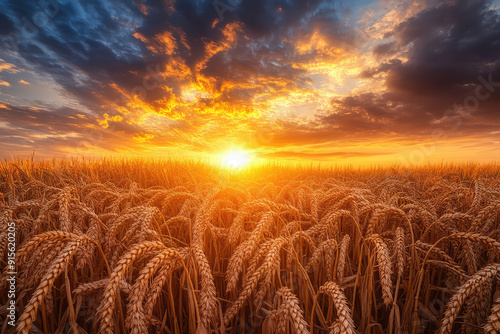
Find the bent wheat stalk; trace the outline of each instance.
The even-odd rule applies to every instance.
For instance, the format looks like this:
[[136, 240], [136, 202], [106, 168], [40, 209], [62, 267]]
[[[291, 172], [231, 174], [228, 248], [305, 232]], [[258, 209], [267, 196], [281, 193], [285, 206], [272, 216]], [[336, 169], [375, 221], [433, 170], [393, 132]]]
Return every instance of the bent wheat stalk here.
[[100, 321], [99, 333], [112, 334], [115, 332], [114, 326], [113, 316], [118, 296], [118, 292], [126, 271], [133, 262], [147, 252], [166, 249], [164, 245], [158, 242], [144, 242], [133, 247], [122, 257], [121, 257], [109, 278], [109, 280], [102, 297], [102, 301], [97, 309], [98, 321]]
[[385, 306], [389, 306], [393, 303], [392, 288], [392, 281], [391, 277], [392, 271], [391, 259], [390, 257], [388, 248], [386, 244], [378, 234], [373, 234], [368, 240], [374, 243], [377, 256], [378, 266], [379, 264], [380, 281], [382, 288], [382, 294]]
[[300, 303], [297, 297], [293, 293], [290, 288], [282, 287], [276, 293], [276, 298], [281, 298], [282, 302], [281, 306], [287, 313], [291, 320], [296, 333], [299, 334], [309, 334], [308, 326], [304, 318], [303, 311], [300, 306]]
[[88, 242], [90, 240], [85, 237], [81, 237], [74, 235], [74, 240], [69, 242], [54, 261], [42, 278], [37, 288], [33, 294], [21, 317], [19, 318], [17, 328], [18, 333], [24, 334], [28, 334], [37, 315], [37, 311], [44, 299], [51, 289], [55, 280], [62, 272], [66, 267], [70, 259], [76, 252], [81, 244]]
[[336, 311], [338, 319], [334, 324], [331, 329], [330, 333], [343, 333], [352, 334], [356, 333], [354, 323], [351, 314], [351, 310], [348, 304], [347, 298], [345, 296], [342, 290], [335, 282], [329, 281], [319, 288], [318, 293], [324, 293], [328, 295], [332, 300], [334, 304]]
[[465, 284], [461, 286], [448, 303], [445, 312], [440, 330], [440, 334], [448, 334], [452, 332], [453, 324], [466, 300], [481, 289], [487, 282], [497, 278], [496, 277], [500, 270], [500, 264], [493, 264], [483, 268], [471, 277]]

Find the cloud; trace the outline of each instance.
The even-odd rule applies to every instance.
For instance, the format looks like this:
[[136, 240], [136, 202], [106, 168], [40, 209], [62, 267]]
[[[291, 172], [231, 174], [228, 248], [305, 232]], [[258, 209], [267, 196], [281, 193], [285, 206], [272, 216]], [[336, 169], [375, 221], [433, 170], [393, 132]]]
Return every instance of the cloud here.
[[0, 36], [8, 35], [14, 31], [14, 25], [10, 18], [3, 13], [0, 12]]
[[152, 134], [137, 133], [139, 134], [134, 134], [132, 138], [133, 138], [133, 140], [139, 143], [144, 143], [154, 138], [154, 135]]
[[[445, 130], [449, 138], [467, 138], [491, 131], [500, 124], [498, 109], [500, 94], [494, 93], [475, 110], [446, 112], [456, 104], [460, 104], [480, 86], [478, 76], [500, 82], [500, 64], [497, 50], [500, 39], [500, 18], [488, 1], [457, 0], [442, 2], [408, 1], [393, 7], [390, 1], [377, 1], [370, 7], [387, 12], [370, 24], [365, 17], [358, 18], [336, 1], [263, 0], [245, 1], [219, 16], [211, 1], [105, 1], [68, 1], [40, 27], [34, 25], [28, 37], [22, 18], [32, 18], [41, 8], [36, 2], [18, 6], [6, 4], [0, 19], [0, 44], [8, 53], [0, 63], [3, 87], [11, 86], [8, 82], [30, 83], [18, 77], [23, 70], [44, 77], [71, 105], [46, 104], [38, 110], [29, 108], [26, 101], [13, 102], [12, 87], [2, 91], [3, 107], [0, 119], [13, 129], [0, 139], [10, 150], [18, 140], [24, 148], [43, 143], [49, 149], [64, 151], [79, 145], [107, 152], [133, 152], [169, 149], [195, 153], [215, 153], [231, 144], [256, 150], [262, 157], [294, 157], [304, 159], [348, 158], [384, 154], [378, 149], [371, 152], [330, 148], [348, 143], [360, 147], [378, 143], [402, 145], [428, 140], [434, 128]], [[263, 128], [272, 128], [268, 139], [261, 139]], [[88, 131], [95, 133], [96, 140], [85, 138]], [[30, 90], [38, 88], [35, 80], [31, 80]], [[361, 6], [354, 1], [350, 6]]]
[[[496, 51], [500, 42], [500, 19], [498, 11], [491, 9], [490, 1], [447, 1], [434, 7], [430, 6], [416, 12], [384, 34], [389, 41], [377, 44], [372, 49], [377, 65], [366, 67], [359, 76], [373, 82], [371, 91], [333, 99], [330, 111], [318, 115], [319, 128], [332, 127], [332, 134], [370, 136], [389, 139], [393, 137], [402, 136], [432, 141], [431, 132], [438, 128], [447, 132], [447, 137], [472, 136], [488, 129], [493, 129], [500, 124], [500, 118], [497, 111], [500, 98], [499, 92], [488, 92], [482, 82], [487, 81], [500, 82], [500, 58]], [[475, 97], [477, 90], [489, 96], [480, 101]]]
[[[277, 1], [271, 3], [261, 0], [244, 2], [225, 18], [214, 25], [218, 16], [212, 2], [180, 1], [167, 5], [154, 1], [146, 1], [137, 7], [126, 2], [102, 2], [98, 1], [72, 2], [60, 6], [57, 14], [29, 40], [20, 38], [16, 41], [19, 54], [34, 70], [46, 72], [66, 91], [80, 101], [86, 108], [103, 113], [102, 108], [116, 108], [118, 112], [140, 115], [155, 113], [174, 119], [195, 116], [192, 114], [217, 113], [231, 117], [248, 116], [265, 113], [273, 104], [275, 99], [310, 90], [307, 71], [300, 68], [320, 57], [333, 61], [339, 57], [340, 48], [331, 49], [328, 44], [348, 44], [343, 25], [334, 7], [323, 1], [297, 2]], [[39, 9], [35, 4], [21, 7], [12, 6], [6, 11], [13, 22], [17, 23], [17, 34], [22, 35], [21, 17], [33, 17]], [[194, 99], [184, 98], [189, 90], [198, 91]], [[303, 45], [312, 37], [312, 45]]]
[[19, 71], [14, 64], [6, 62], [2, 59], [0, 59], [0, 72], [6, 71], [7, 72], [12, 73], [16, 73]]
[[[400, 94], [417, 98], [424, 96], [433, 98], [438, 96], [449, 101], [456, 100], [471, 90], [471, 86], [478, 82], [477, 76], [491, 74], [496, 78], [500, 77], [500, 64], [499, 57], [496, 51], [500, 38], [500, 22], [498, 12], [490, 8], [490, 1], [454, 1], [445, 3], [437, 7], [424, 10], [395, 27], [390, 35], [396, 39], [385, 52], [386, 56], [393, 57], [390, 61], [391, 67], [384, 63], [376, 70], [387, 74], [386, 84], [389, 89]], [[374, 52], [380, 54], [387, 44], [383, 44], [375, 47]], [[398, 50], [408, 50], [402, 55]], [[407, 57], [405, 61], [400, 60]]]

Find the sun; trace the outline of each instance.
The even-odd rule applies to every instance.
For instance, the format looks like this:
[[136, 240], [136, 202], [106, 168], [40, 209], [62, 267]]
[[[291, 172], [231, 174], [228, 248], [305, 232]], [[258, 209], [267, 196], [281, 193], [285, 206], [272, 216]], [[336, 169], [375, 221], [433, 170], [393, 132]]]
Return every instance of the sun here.
[[248, 163], [250, 159], [250, 155], [249, 152], [238, 150], [233, 150], [227, 152], [223, 154], [222, 159], [223, 164], [229, 167], [234, 168], [240, 168], [244, 166]]

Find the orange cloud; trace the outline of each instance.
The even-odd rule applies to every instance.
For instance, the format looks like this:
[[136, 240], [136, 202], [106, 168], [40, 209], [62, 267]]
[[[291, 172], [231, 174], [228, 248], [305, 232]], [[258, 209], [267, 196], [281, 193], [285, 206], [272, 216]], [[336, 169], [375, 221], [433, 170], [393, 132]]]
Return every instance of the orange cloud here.
[[132, 136], [133, 140], [139, 143], [144, 143], [150, 140], [155, 137], [153, 134], [145, 133], [147, 134], [141, 133], [137, 133]]
[[[106, 113], [103, 115], [104, 119], [99, 119], [97, 120], [98, 124], [102, 126], [105, 129], [109, 127], [109, 125], [108, 121], [117, 122], [121, 122], [123, 119], [123, 117], [119, 115], [111, 116], [110, 116]], [[81, 118], [85, 118], [80, 116], [84, 116], [82, 115], [77, 115]]]
[[228, 24], [222, 29], [223, 39], [218, 41], [210, 41], [205, 43], [205, 53], [204, 58], [201, 62], [197, 64], [197, 70], [200, 70], [204, 68], [208, 60], [210, 60], [213, 56], [222, 51], [229, 50], [234, 47], [236, 43], [238, 38], [238, 34], [243, 32], [243, 25], [239, 22], [233, 22]]
[[149, 14], [148, 11], [147, 7], [142, 3], [136, 3], [136, 5], [142, 13], [142, 14], [147, 15]]
[[302, 55], [315, 52], [314, 53], [321, 58], [327, 58], [333, 60], [340, 58], [344, 54], [344, 50], [332, 43], [332, 41], [318, 31], [315, 31], [311, 34], [305, 35], [297, 41], [296, 48], [298, 52]]
[[139, 40], [144, 43], [149, 50], [156, 54], [161, 55], [173, 55], [179, 50], [179, 46], [182, 45], [186, 50], [190, 50], [190, 47], [187, 41], [186, 35], [181, 29], [175, 28], [171, 28], [171, 30], [164, 31], [157, 34], [152, 38], [150, 39], [138, 32], [134, 32], [132, 35]]
[[0, 58], [0, 72], [5, 71], [12, 73], [16, 73], [19, 72], [19, 71], [14, 64], [5, 62], [4, 60]]

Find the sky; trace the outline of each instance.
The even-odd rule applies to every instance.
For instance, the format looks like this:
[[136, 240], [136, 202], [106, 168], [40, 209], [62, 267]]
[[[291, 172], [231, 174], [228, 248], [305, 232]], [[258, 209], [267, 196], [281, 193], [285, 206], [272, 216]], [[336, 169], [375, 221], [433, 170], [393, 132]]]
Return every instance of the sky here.
[[312, 162], [359, 165], [396, 163], [417, 164], [432, 162], [483, 162], [500, 161], [500, 0], [419, 1], [367, 0], [352, 1], [294, 0], [142, 0], [131, 1], [78, 0], [0, 1], [0, 157], [27, 156], [67, 158], [74, 157], [136, 157], [216, 159], [229, 150], [248, 151], [255, 161]]

